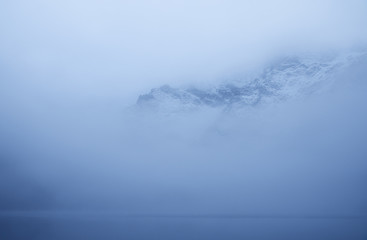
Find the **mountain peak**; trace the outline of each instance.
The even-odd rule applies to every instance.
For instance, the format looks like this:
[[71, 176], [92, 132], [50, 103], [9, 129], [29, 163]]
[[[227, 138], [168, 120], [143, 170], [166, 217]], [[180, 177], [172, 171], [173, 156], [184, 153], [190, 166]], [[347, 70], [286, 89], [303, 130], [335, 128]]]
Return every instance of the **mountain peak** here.
[[349, 66], [358, 61], [361, 56], [366, 56], [366, 53], [350, 53], [345, 55], [321, 56], [285, 57], [264, 68], [262, 72], [252, 79], [245, 79], [236, 83], [228, 81], [208, 89], [195, 87], [185, 88], [176, 88], [166, 85], [153, 89], [147, 94], [140, 95], [137, 101], [137, 106], [141, 108], [146, 108], [161, 109], [169, 111], [178, 111], [188, 109], [195, 109], [199, 107], [221, 107], [226, 108], [250, 106], [254, 106], [268, 102], [276, 102], [299, 97], [323, 91], [333, 84], [336, 75], [344, 70]]

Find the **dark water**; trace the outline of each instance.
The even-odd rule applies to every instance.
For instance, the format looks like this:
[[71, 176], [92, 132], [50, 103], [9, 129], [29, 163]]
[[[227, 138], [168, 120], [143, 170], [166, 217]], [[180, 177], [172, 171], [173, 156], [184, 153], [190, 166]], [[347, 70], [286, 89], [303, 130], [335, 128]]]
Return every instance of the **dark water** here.
[[36, 239], [43, 240], [58, 239], [62, 240], [79, 239], [151, 239], [208, 239], [212, 240], [227, 239], [313, 239], [343, 239], [348, 240], [367, 239], [367, 218], [359, 216], [331, 216], [327, 217], [317, 216], [262, 216], [200, 215], [196, 216], [150, 215], [133, 215], [129, 216], [116, 214], [88, 214], [60, 213], [22, 214], [1, 214], [0, 221], [0, 240], [11, 239]]

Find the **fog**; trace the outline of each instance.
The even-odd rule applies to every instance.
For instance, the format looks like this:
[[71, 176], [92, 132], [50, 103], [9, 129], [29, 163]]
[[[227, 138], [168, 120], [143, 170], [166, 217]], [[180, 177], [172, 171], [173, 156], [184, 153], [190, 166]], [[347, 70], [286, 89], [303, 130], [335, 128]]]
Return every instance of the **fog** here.
[[[234, 1], [83, 1], [32, 1], [16, 0], [0, 2], [0, 235], [6, 239], [106, 239], [140, 239], [153, 238], [149, 234], [162, 239], [229, 239], [248, 237], [255, 239], [293, 239], [303, 234], [306, 239], [362, 239], [366, 237], [367, 193], [365, 186], [367, 179], [367, 134], [366, 59], [337, 75], [336, 83], [327, 92], [298, 99], [229, 111], [219, 108], [203, 107], [194, 111], [170, 112], [151, 111], [134, 107], [137, 97], [165, 83], [177, 87], [192, 85], [205, 86], [242, 78], [262, 69], [270, 62], [283, 56], [307, 53], [324, 54], [365, 48], [367, 43], [367, 3], [361, 0], [349, 1]], [[224, 219], [273, 219], [272, 222], [200, 222], [197, 218]], [[78, 219], [84, 214], [99, 221], [91, 223]], [[314, 219], [306, 224], [293, 219]], [[162, 220], [155, 217], [173, 218], [182, 220]], [[71, 226], [68, 220], [58, 222], [60, 218], [77, 222]], [[182, 222], [186, 218], [194, 218], [194, 222]], [[111, 215], [120, 219], [111, 221]], [[138, 220], [148, 216], [149, 220]]]
[[364, 44], [367, 38], [364, 24], [366, 20], [366, 5], [365, 1], [302, 1], [205, 1], [112, 1], [55, 1], [51, 2], [38, 0], [33, 2], [18, 0], [1, 2], [1, 48], [2, 78], [21, 85], [17, 91], [34, 89], [39, 94], [60, 95], [78, 98], [100, 97], [123, 101], [133, 101], [138, 94], [160, 84], [212, 81], [228, 77], [256, 66], [278, 54], [297, 51], [314, 51], [344, 48]]

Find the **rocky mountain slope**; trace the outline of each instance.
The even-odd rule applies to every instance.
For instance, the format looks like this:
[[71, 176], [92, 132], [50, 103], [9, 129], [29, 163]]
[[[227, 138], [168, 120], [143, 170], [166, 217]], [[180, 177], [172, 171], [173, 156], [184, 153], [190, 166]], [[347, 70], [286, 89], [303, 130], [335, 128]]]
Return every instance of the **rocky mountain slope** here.
[[245, 78], [241, 81], [226, 82], [208, 89], [195, 87], [185, 88], [174, 88], [168, 85], [152, 89], [149, 93], [139, 96], [137, 102], [137, 106], [141, 108], [150, 108], [171, 111], [186, 109], [194, 109], [202, 106], [230, 108], [236, 107], [253, 106], [270, 102], [277, 102], [318, 93], [327, 89], [334, 83], [336, 76], [357, 62], [362, 58], [367, 56], [366, 52], [351, 52], [344, 54], [337, 54], [325, 56], [307, 56], [287, 57], [283, 58], [264, 68], [262, 72], [252, 79]]

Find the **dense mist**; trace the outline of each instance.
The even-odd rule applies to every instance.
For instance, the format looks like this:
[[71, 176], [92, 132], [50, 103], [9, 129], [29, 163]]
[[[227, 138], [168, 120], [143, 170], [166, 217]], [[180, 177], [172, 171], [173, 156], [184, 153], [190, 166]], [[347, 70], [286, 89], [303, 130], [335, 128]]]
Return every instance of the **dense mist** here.
[[[363, 1], [174, 1], [41, 1], [16, 0], [0, 2], [0, 238], [9, 239], [304, 239], [366, 239], [367, 193], [367, 107], [367, 81], [367, 30], [367, 3]], [[174, 110], [137, 106], [138, 97], [167, 83], [177, 89], [194, 86], [205, 89], [223, 83], [248, 81], [280, 58], [307, 54], [321, 56], [350, 51], [360, 52], [362, 57], [333, 75], [327, 88], [297, 97], [233, 108], [203, 106], [187, 110], [176, 104]], [[322, 87], [315, 84], [312, 89]]]

